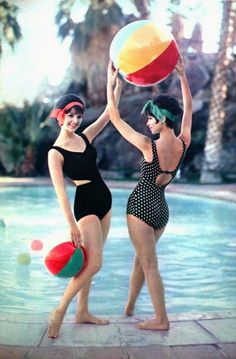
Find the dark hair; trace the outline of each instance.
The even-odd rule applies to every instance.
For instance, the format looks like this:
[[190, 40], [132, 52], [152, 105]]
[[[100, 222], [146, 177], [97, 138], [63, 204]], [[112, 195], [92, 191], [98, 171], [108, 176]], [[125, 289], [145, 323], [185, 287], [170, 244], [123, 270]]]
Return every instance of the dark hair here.
[[77, 105], [74, 105], [74, 106], [66, 110], [65, 109], [65, 114], [67, 114], [71, 112], [73, 109], [75, 112], [75, 114], [81, 114], [81, 116], [84, 112], [84, 108], [83, 110], [80, 106]]
[[[72, 102], [78, 102], [82, 104], [83, 106], [83, 108], [77, 105], [76, 104], [73, 108], [77, 111], [75, 112], [82, 113], [82, 115], [85, 109], [85, 103], [82, 99], [82, 98], [75, 94], [67, 94], [63, 96], [56, 102], [55, 107], [55, 108], [59, 108], [61, 109], [65, 108], [66, 105]], [[70, 109], [65, 111], [65, 113], [66, 113], [70, 112], [72, 108]]]
[[[177, 116], [181, 116], [183, 113], [183, 111], [177, 99], [174, 97], [164, 93], [162, 94], [160, 94], [154, 97], [153, 102], [155, 104], [161, 109], [165, 109], [172, 113], [173, 115]], [[167, 127], [172, 128], [174, 128], [174, 123], [172, 120], [167, 117], [166, 118], [166, 122]]]

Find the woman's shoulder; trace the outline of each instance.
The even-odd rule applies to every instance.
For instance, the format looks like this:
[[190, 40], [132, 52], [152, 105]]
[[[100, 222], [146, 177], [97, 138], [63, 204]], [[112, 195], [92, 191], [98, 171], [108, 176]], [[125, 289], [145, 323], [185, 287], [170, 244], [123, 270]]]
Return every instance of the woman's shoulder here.
[[181, 133], [178, 137], [179, 140], [181, 141], [185, 148], [186, 149], [189, 147], [191, 140], [183, 135]]
[[60, 160], [63, 157], [64, 153], [63, 148], [59, 146], [56, 143], [49, 149], [48, 154], [48, 158], [55, 159], [59, 158]]

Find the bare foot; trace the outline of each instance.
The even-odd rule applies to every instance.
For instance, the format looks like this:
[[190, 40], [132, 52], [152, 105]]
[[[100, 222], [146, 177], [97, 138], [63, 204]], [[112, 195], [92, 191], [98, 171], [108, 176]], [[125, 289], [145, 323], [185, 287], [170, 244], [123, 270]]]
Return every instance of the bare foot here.
[[52, 339], [56, 339], [59, 335], [59, 331], [63, 320], [64, 315], [61, 313], [59, 309], [55, 309], [51, 314], [49, 320], [48, 333], [48, 337]]
[[134, 313], [134, 305], [127, 303], [125, 307], [124, 314], [127, 316], [132, 316]]
[[163, 320], [157, 319], [150, 319], [152, 320], [147, 320], [143, 322], [137, 324], [137, 328], [145, 330], [155, 330], [164, 331], [169, 330], [169, 323], [168, 319]]
[[87, 323], [99, 325], [105, 325], [109, 324], [109, 320], [108, 320], [94, 316], [88, 312], [82, 313], [76, 313], [76, 323]]

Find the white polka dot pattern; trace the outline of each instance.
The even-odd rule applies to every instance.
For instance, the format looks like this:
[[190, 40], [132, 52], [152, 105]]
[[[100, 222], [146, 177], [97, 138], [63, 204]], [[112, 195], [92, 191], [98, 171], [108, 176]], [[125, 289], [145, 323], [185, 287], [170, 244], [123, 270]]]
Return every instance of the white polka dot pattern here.
[[[164, 227], [167, 223], [169, 218], [169, 212], [168, 205], [165, 198], [165, 187], [172, 181], [175, 176], [185, 154], [186, 145], [183, 141], [183, 153], [179, 162], [175, 170], [173, 171], [163, 171], [160, 167], [159, 161], [156, 148], [156, 145], [154, 141], [152, 141], [152, 148], [153, 158], [152, 162], [146, 162], [143, 158], [141, 165], [141, 177], [137, 185], [129, 197], [127, 205], [127, 214], [131, 214], [142, 220], [149, 225], [155, 229], [160, 229]], [[167, 184], [163, 185], [156, 185], [156, 179], [161, 173], [166, 173], [171, 174], [172, 178]]]

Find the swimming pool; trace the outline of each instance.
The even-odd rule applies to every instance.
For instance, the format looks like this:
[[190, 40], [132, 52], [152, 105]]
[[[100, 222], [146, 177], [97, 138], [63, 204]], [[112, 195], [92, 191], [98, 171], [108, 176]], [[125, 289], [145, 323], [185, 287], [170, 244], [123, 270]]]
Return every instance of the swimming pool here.
[[[169, 313], [206, 313], [236, 310], [236, 225], [235, 221], [236, 207], [235, 203], [186, 196], [175, 194], [167, 194], [171, 215], [167, 229], [158, 246], [160, 269], [165, 283], [167, 308]], [[49, 186], [41, 187], [8, 187], [0, 189], [1, 204], [0, 217], [5, 222], [6, 226], [0, 221], [0, 288], [1, 292], [0, 303], [0, 313], [23, 313], [46, 314], [54, 308], [63, 292], [68, 279], [54, 277], [48, 273], [43, 263], [43, 255], [53, 243], [67, 240], [67, 228], [57, 202], [53, 188]], [[102, 270], [95, 276], [90, 297], [90, 308], [95, 313], [105, 315], [121, 315], [126, 301], [130, 273], [134, 251], [129, 239], [126, 226], [125, 213], [126, 203], [130, 190], [122, 189], [113, 189], [113, 215], [110, 233], [104, 251], [104, 261]], [[144, 287], [136, 306], [136, 314], [148, 314], [153, 312], [146, 286]], [[32, 239], [42, 239], [44, 246], [44, 253], [31, 251], [29, 246]], [[31, 262], [26, 265], [19, 264], [17, 258], [20, 253], [26, 253], [30, 255]], [[68, 309], [69, 314], [75, 311], [75, 300]], [[73, 200], [74, 188], [69, 187], [68, 194]]]

